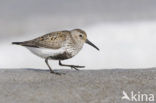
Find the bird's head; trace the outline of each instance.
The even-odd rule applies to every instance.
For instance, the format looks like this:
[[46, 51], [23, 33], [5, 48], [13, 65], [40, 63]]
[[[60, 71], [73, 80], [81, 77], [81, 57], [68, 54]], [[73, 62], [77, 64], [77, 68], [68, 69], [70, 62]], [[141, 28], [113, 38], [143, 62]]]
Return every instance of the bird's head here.
[[80, 29], [74, 29], [70, 31], [72, 32], [71, 33], [76, 42], [80, 43], [78, 44], [82, 44], [86, 43], [90, 45], [96, 49], [98, 50], [100, 49], [87, 39], [87, 34], [85, 33], [86, 32]]

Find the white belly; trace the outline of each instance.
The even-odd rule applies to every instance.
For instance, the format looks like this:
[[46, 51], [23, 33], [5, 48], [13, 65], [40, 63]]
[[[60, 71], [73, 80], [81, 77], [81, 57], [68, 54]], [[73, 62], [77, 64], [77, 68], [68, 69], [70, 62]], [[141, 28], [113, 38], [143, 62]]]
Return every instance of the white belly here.
[[60, 54], [64, 53], [65, 51], [65, 49], [63, 48], [57, 49], [53, 49], [41, 48], [27, 47], [27, 49], [28, 49], [34, 54], [42, 58], [46, 58], [50, 56], [52, 57], [57, 55]]
[[[50, 56], [50, 57], [54, 57], [55, 58], [51, 58], [54, 59], [56, 60], [56, 58], [59, 54], [59, 58], [63, 57], [61, 58], [64, 59], [68, 59], [76, 55], [81, 49], [81, 48], [70, 47], [64, 46], [66, 47], [63, 47], [59, 49], [55, 49], [41, 48], [27, 47], [32, 53], [42, 58], [46, 58]], [[65, 55], [66, 53], [66, 57]]]

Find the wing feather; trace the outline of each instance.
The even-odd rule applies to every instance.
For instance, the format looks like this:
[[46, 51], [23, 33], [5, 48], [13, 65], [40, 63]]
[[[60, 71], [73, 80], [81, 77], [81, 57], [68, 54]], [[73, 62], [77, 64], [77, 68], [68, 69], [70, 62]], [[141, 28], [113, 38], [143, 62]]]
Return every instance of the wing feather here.
[[60, 31], [58, 32], [52, 32], [44, 35], [35, 39], [29, 41], [21, 42], [20, 45], [25, 46], [31, 47], [35, 47], [39, 48], [41, 47], [46, 48], [57, 49], [61, 48], [66, 40], [67, 36], [71, 33], [68, 31]]

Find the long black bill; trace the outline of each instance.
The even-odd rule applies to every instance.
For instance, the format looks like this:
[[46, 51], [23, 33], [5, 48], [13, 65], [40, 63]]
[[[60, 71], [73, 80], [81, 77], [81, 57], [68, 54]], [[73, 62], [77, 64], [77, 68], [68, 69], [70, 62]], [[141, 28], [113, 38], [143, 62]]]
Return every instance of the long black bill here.
[[91, 42], [90, 42], [87, 38], [86, 43], [92, 46], [98, 50], [100, 49]]

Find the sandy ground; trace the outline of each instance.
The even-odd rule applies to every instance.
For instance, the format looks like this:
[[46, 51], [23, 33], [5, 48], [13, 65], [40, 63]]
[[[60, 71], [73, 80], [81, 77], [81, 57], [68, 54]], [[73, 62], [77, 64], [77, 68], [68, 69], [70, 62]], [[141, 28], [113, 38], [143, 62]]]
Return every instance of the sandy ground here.
[[[132, 103], [132, 101], [125, 100], [121, 100], [122, 94], [123, 96], [122, 92], [125, 91], [130, 97], [130, 93], [133, 91], [137, 94], [152, 94], [156, 96], [156, 68], [150, 68], [146, 69], [126, 69], [128, 70], [120, 69], [98, 70], [85, 70], [81, 71], [65, 70], [59, 70], [55, 72], [59, 72], [66, 73], [65, 75], [57, 76], [59, 75], [50, 74], [48, 70], [25, 69], [10, 69], [12, 70], [2, 69], [0, 71], [0, 103]], [[145, 103], [153, 103], [155, 102], [148, 102]], [[133, 103], [139, 103], [134, 101]], [[144, 103], [146, 102], [138, 102], [140, 103]]]

